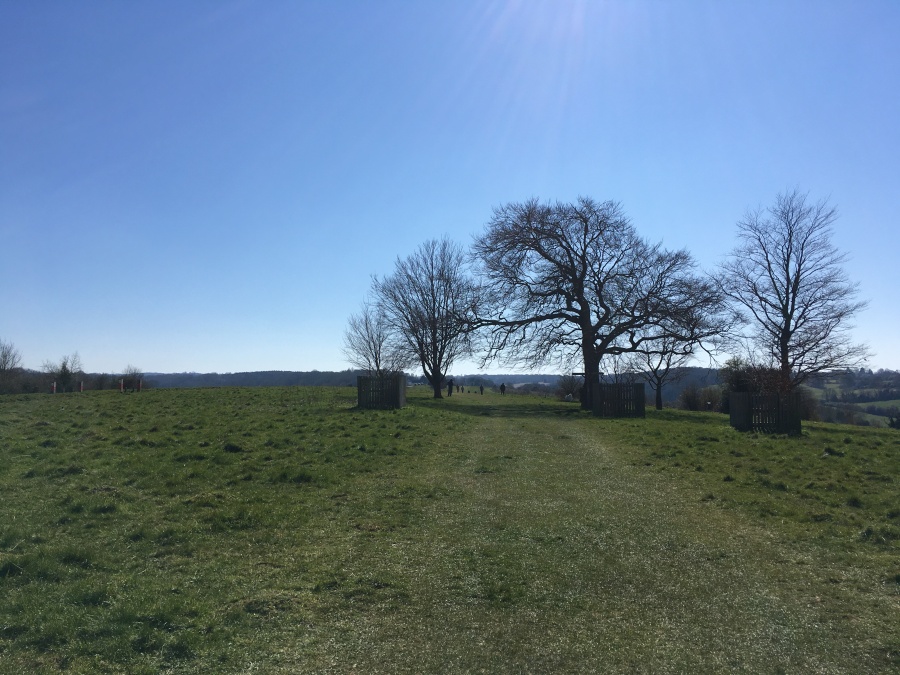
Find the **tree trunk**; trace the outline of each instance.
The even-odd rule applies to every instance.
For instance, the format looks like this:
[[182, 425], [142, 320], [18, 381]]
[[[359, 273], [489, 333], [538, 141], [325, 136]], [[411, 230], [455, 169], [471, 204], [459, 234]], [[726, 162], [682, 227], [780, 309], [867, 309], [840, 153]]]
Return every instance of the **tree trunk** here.
[[593, 402], [599, 395], [599, 360], [596, 355], [593, 343], [584, 340], [582, 347], [584, 364], [585, 380], [585, 387], [581, 402], [582, 409], [589, 410], [593, 410]]
[[435, 399], [443, 398], [442, 393], [442, 376], [437, 373], [429, 373], [427, 368], [425, 368], [423, 363], [423, 370], [427, 381], [432, 386], [434, 397]]
[[656, 410], [663, 410], [662, 386], [662, 382], [657, 382], [655, 390], [655, 402]]
[[781, 380], [780, 385], [782, 393], [789, 393], [792, 388], [790, 359], [789, 335], [783, 333], [781, 337], [779, 345]]

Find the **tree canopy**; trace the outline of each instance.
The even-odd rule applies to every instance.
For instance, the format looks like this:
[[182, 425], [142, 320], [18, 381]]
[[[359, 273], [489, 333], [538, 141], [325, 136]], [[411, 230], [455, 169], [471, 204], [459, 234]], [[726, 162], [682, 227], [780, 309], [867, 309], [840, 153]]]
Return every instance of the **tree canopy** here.
[[474, 286], [466, 273], [463, 249], [457, 244], [445, 238], [440, 240], [428, 240], [407, 258], [397, 258], [394, 273], [386, 277], [373, 279], [372, 292], [380, 309], [398, 336], [402, 351], [421, 365], [424, 375], [433, 388], [435, 398], [442, 398], [442, 380], [457, 359], [472, 350], [465, 314]]
[[695, 262], [686, 250], [669, 251], [640, 237], [618, 203], [581, 197], [574, 203], [542, 203], [535, 199], [496, 208], [484, 234], [475, 239], [473, 250], [484, 284], [475, 312], [475, 323], [487, 335], [485, 349], [486, 359], [502, 357], [535, 366], [554, 356], [582, 356], [587, 383], [598, 383], [602, 359], [653, 348], [664, 340], [696, 342], [714, 328], [707, 317], [721, 309], [720, 296], [714, 286], [695, 273]]
[[780, 369], [782, 390], [793, 389], [821, 371], [858, 366], [868, 358], [867, 347], [852, 343], [850, 333], [852, 317], [867, 305], [858, 299], [859, 285], [850, 281], [842, 268], [848, 257], [837, 250], [831, 241], [832, 227], [838, 212], [824, 200], [812, 203], [806, 194], [794, 190], [779, 194], [771, 208], [749, 211], [738, 224], [739, 243], [721, 267], [720, 287], [744, 322], [753, 357], [764, 365]]

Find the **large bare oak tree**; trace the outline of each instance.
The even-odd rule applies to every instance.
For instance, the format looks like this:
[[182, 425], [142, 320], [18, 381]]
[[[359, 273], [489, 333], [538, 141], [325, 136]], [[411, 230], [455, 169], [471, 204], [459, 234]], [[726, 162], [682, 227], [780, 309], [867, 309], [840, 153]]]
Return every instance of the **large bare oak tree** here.
[[868, 358], [868, 348], [853, 343], [850, 335], [852, 318], [867, 305], [858, 299], [859, 286], [849, 280], [843, 269], [847, 256], [837, 250], [831, 241], [832, 227], [838, 212], [824, 200], [812, 203], [806, 194], [793, 190], [778, 195], [773, 206], [748, 212], [738, 224], [739, 243], [721, 267], [720, 287], [746, 322], [755, 359], [780, 370], [782, 391], [792, 390], [816, 373], [831, 369], [858, 366]]
[[583, 404], [589, 407], [599, 380], [601, 360], [635, 352], [664, 340], [697, 341], [696, 331], [704, 326], [706, 307], [718, 307], [718, 292], [694, 274], [695, 264], [688, 252], [669, 250], [641, 239], [617, 202], [599, 202], [583, 197], [572, 203], [542, 203], [535, 199], [520, 203], [512, 203], [496, 208], [484, 234], [476, 239], [473, 250], [485, 283], [476, 311], [476, 326], [487, 333], [486, 360], [502, 358], [536, 366], [556, 355], [580, 355], [589, 389]]
[[433, 388], [435, 398], [442, 398], [442, 381], [456, 359], [472, 351], [465, 314], [474, 286], [465, 271], [465, 258], [460, 246], [445, 238], [425, 242], [411, 256], [396, 260], [394, 273], [384, 278], [373, 278], [372, 291], [380, 309], [399, 336], [407, 354], [421, 365], [424, 375]]

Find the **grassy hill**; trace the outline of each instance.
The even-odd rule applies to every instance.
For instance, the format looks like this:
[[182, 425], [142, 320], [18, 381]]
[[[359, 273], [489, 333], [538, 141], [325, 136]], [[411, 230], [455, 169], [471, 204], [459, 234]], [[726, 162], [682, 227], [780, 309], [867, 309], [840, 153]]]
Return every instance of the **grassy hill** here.
[[0, 397], [0, 672], [578, 672], [591, 671], [883, 672], [900, 668], [900, 502], [900, 432], [806, 423], [801, 438], [739, 434], [719, 414], [651, 410], [643, 420], [597, 420], [572, 405], [527, 396], [459, 395], [435, 402], [423, 388], [411, 388], [409, 405], [400, 411], [358, 411], [350, 388], [223, 389]]

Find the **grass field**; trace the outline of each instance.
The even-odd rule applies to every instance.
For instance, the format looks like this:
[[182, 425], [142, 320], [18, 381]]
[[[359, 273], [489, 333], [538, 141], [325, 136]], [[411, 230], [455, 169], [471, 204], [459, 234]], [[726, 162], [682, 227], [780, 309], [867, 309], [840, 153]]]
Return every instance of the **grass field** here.
[[882, 410], [886, 413], [900, 410], [900, 399], [894, 399], [892, 400], [877, 401], [862, 403], [856, 403], [855, 405], [860, 408], [863, 409], [870, 407], [878, 408]]
[[0, 397], [0, 672], [261, 672], [887, 672], [900, 670], [900, 432], [809, 423], [799, 438], [736, 433], [719, 414], [653, 410], [642, 420], [596, 420], [572, 405], [532, 397], [464, 394], [434, 402], [423, 388], [411, 388], [409, 405], [400, 411], [358, 411], [350, 389], [275, 388], [185, 390]]

